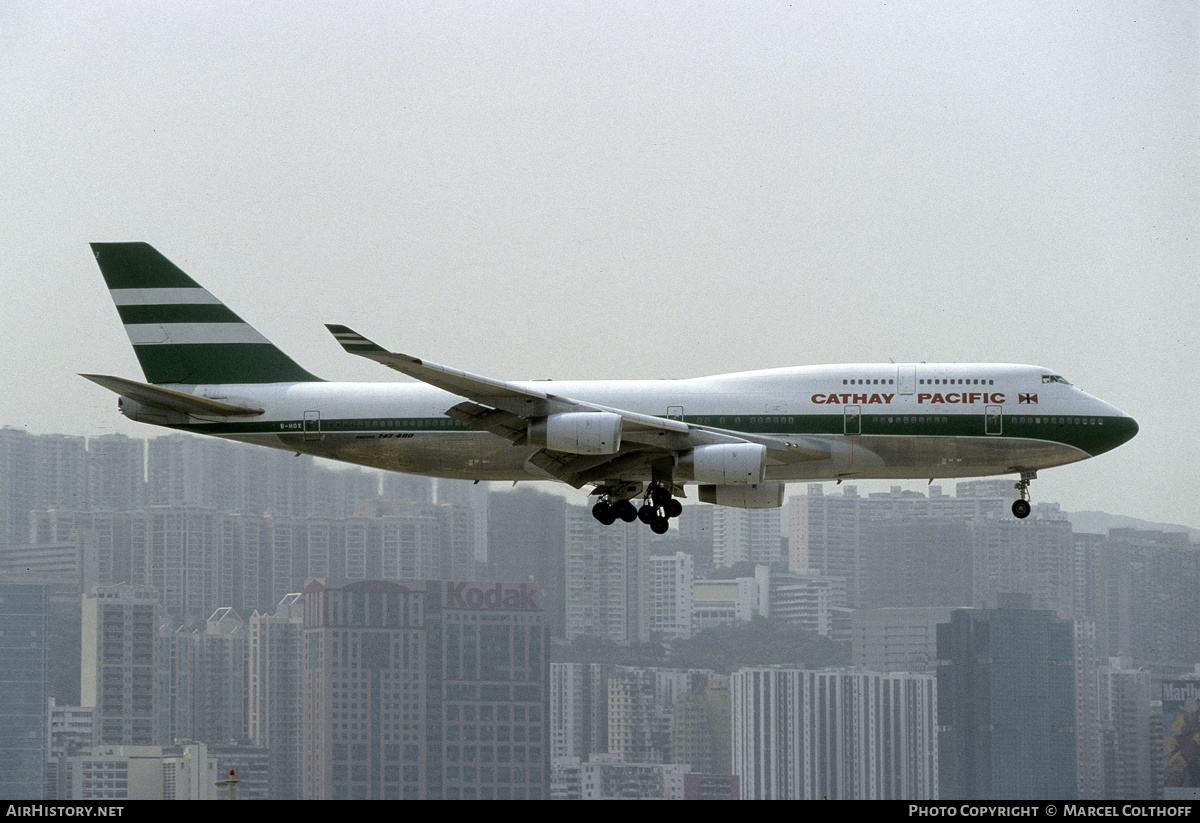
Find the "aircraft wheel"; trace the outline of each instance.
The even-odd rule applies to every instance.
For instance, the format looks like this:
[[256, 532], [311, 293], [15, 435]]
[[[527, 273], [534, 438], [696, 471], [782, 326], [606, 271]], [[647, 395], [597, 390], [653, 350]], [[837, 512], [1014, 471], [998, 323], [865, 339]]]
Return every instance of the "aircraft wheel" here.
[[650, 492], [651, 500], [656, 507], [664, 507], [672, 499], [670, 491], [664, 488], [655, 486]]
[[683, 506], [678, 499], [672, 498], [664, 505], [664, 513], [667, 518], [676, 518], [680, 516], [683, 510]]
[[1021, 519], [1027, 518], [1031, 511], [1031, 506], [1029, 502], [1023, 499], [1020, 499], [1013, 502], [1012, 507], [1012, 513], [1016, 518]]
[[614, 506], [615, 511], [618, 518], [627, 523], [632, 523], [638, 519], [638, 512], [633, 503], [628, 500], [622, 500]]
[[592, 509], [593, 517], [602, 524], [607, 526], [614, 523], [617, 515], [612, 506], [603, 501], [595, 503]]
[[665, 534], [669, 529], [669, 520], [664, 517], [655, 517], [650, 523], [651, 530], [657, 534]]
[[644, 504], [638, 509], [637, 518], [643, 523], [650, 525], [657, 514], [654, 506], [650, 504]]

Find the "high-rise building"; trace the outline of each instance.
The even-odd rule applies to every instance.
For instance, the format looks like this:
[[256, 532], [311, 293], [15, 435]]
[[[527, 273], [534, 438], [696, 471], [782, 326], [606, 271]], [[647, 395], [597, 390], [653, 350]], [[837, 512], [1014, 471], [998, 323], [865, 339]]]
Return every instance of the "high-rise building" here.
[[759, 582], [754, 576], [733, 579], [717, 580], [695, 580], [693, 589], [692, 629], [694, 633], [717, 626], [749, 621], [759, 612], [760, 604]]
[[713, 565], [719, 567], [730, 567], [740, 563], [771, 564], [783, 560], [780, 508], [748, 509], [725, 506], [713, 506], [712, 515]]
[[663, 763], [669, 760], [668, 744], [669, 718], [656, 698], [655, 670], [621, 666], [610, 670], [607, 683], [608, 701], [608, 752], [619, 760], [631, 763]]
[[646, 528], [639, 523], [604, 526], [597, 521], [586, 506], [568, 506], [566, 510], [565, 580], [566, 636], [569, 640], [584, 635], [592, 635], [619, 643], [646, 642], [650, 637], [648, 578], [649, 542]]
[[88, 487], [88, 509], [95, 510], [121, 512], [133, 511], [145, 505], [145, 441], [120, 434], [111, 434], [89, 438], [87, 443]]
[[255, 612], [251, 615], [248, 630], [250, 655], [248, 679], [249, 730], [251, 742], [269, 751], [267, 796], [272, 799], [297, 800], [301, 798], [302, 728], [302, 699], [303, 651], [302, 637], [303, 621], [301, 594], [292, 592], [281, 600], [274, 614], [266, 615]]
[[78, 509], [87, 507], [87, 454], [85, 438], [57, 434], [32, 435], [20, 429], [5, 427], [0, 429], [0, 544], [23, 544], [29, 541], [29, 515], [31, 511], [50, 508]]
[[551, 668], [551, 735], [553, 759], [575, 758], [581, 762], [594, 755], [607, 754], [626, 762], [691, 764], [692, 770], [712, 774], [730, 773], [729, 739], [729, 677], [711, 671], [619, 666], [610, 664], [552, 663]]
[[0, 582], [0, 720], [0, 758], [4, 764], [0, 771], [0, 797], [15, 799], [41, 799], [45, 793], [47, 755], [46, 742], [47, 680], [47, 600], [46, 585]]
[[94, 708], [88, 707], [58, 705], [53, 697], [49, 701], [47, 742], [46, 785], [44, 799], [51, 800], [62, 799], [64, 790], [59, 778], [62, 758], [79, 754], [90, 749], [95, 743]]
[[[486, 563], [488, 556], [487, 545], [487, 536], [489, 524], [488, 509], [490, 494], [490, 483], [440, 478], [437, 482], [437, 503], [457, 506], [471, 512], [473, 523], [475, 555], [476, 562]], [[460, 576], [446, 579], [464, 579]]]
[[102, 801], [151, 800], [216, 800], [217, 762], [204, 743], [182, 742], [174, 746], [126, 745], [99, 745], [78, 754], [60, 758], [59, 799]]
[[757, 565], [755, 571], [755, 577], [758, 583], [759, 603], [758, 612], [764, 616], [830, 638], [845, 639], [850, 613], [847, 607], [846, 579], [822, 574], [812, 570], [801, 573], [777, 571], [766, 565]]
[[860, 496], [855, 486], [845, 486], [841, 495], [826, 495], [821, 484], [809, 484], [807, 495], [789, 500], [789, 570], [800, 571], [811, 568], [846, 579], [849, 605], [854, 608], [967, 605], [1000, 591], [1029, 591], [1038, 604], [1071, 612], [1070, 525], [1055, 504], [1038, 505], [1031, 521], [1014, 521], [1007, 511], [1013, 496], [1010, 480], [984, 480], [957, 483], [955, 497], [946, 496], [938, 486], [931, 486], [929, 496], [895, 487], [889, 492]]
[[159, 604], [156, 591], [151, 587], [122, 584], [114, 586], [96, 587], [83, 596], [81, 659], [81, 705], [95, 707], [96, 739], [101, 744], [152, 746], [158, 742], [157, 672], [158, 668], [156, 635], [159, 619]]
[[1073, 799], [1077, 795], [1072, 626], [1048, 611], [1030, 609], [1030, 595], [999, 597], [997, 609], [955, 609], [949, 623], [938, 626], [938, 680], [939, 720], [944, 730], [941, 745], [941, 782], [943, 799]]
[[147, 449], [147, 500], [152, 505], [206, 507], [225, 512], [274, 513], [292, 516], [341, 517], [350, 515], [359, 501], [379, 496], [379, 474], [359, 469], [336, 469], [315, 462], [311, 455], [295, 456], [284, 451], [262, 450], [248, 445], [181, 434], [161, 436], [150, 440]]
[[1135, 667], [1147, 667], [1165, 676], [1193, 665], [1197, 657], [1195, 614], [1200, 614], [1200, 547], [1191, 542], [1187, 534], [1122, 528], [1110, 530], [1107, 536], [1090, 545], [1085, 555], [1088, 595], [1085, 599], [1088, 615], [1097, 622], [1097, 644], [1102, 655], [1123, 657]]
[[562, 496], [537, 491], [526, 485], [509, 492], [489, 494], [488, 507], [488, 577], [494, 579], [529, 582], [538, 585], [543, 593], [546, 619], [552, 635], [560, 638], [565, 637], [565, 558], [566, 502]]
[[[1033, 608], [1048, 610], [1064, 617], [1076, 616], [1075, 572], [1073, 566], [1075, 555], [1071, 524], [1055, 504], [1041, 504], [1035, 507], [1033, 516], [1022, 521], [1011, 517], [973, 518], [969, 523], [971, 545], [972, 605], [990, 602], [1002, 593], [1019, 592], [1029, 594]], [[952, 602], [936, 605], [957, 605]]]
[[1103, 791], [1103, 759], [1099, 715], [1098, 676], [1099, 660], [1097, 656], [1095, 622], [1084, 618], [1073, 618], [1068, 621], [1073, 634], [1074, 722], [1076, 768], [1076, 798], [1081, 799], [1100, 799], [1106, 797]]
[[584, 761], [578, 758], [563, 758], [553, 765], [553, 779], [556, 790], [552, 799], [567, 800], [683, 800], [685, 796], [685, 776], [688, 770], [687, 765], [650, 762], [641, 763], [624, 760], [615, 754], [596, 754]]
[[651, 635], [666, 638], [689, 638], [692, 633], [692, 623], [694, 564], [692, 556], [681, 551], [671, 555], [651, 556], [648, 560], [648, 584], [649, 628]]
[[182, 625], [202, 621], [217, 608], [228, 607], [243, 614], [268, 608], [287, 592], [302, 587], [305, 580], [316, 577], [372, 578], [385, 576], [427, 579], [471, 579], [475, 577], [473, 512], [453, 504], [425, 505], [376, 499], [360, 502], [354, 516], [310, 517], [227, 512], [192, 506], [150, 506], [134, 512], [88, 512], [53, 510], [32, 512], [34, 546], [16, 547], [5, 553], [0, 570], [23, 560], [26, 566], [95, 585], [132, 582], [150, 584], [162, 592], [163, 611]]
[[313, 580], [304, 591], [303, 796], [310, 799], [538, 799], [547, 797], [549, 773], [548, 700], [548, 639], [537, 588], [528, 584], [450, 582]]
[[550, 664], [550, 734], [552, 759], [563, 758], [575, 758], [585, 760], [592, 754], [607, 752], [608, 714], [607, 680], [612, 664], [562, 662]]
[[685, 505], [683, 512], [670, 532], [657, 542], [659, 547], [666, 545], [671, 547], [670, 551], [682, 551], [691, 555], [695, 561], [695, 573], [699, 576], [707, 576], [713, 568], [714, 524], [714, 513], [721, 507], [705, 504]]
[[938, 798], [937, 684], [929, 674], [764, 668], [746, 668], [733, 673], [731, 686], [733, 770], [741, 785], [742, 799], [892, 799], [925, 800]]
[[1099, 670], [1099, 714], [1103, 760], [1103, 768], [1100, 774], [1103, 784], [1101, 796], [1107, 799], [1151, 800], [1161, 798], [1163, 789], [1162, 769], [1163, 749], [1162, 709], [1151, 673], [1147, 670], [1131, 668], [1118, 658], [1110, 658]]
[[185, 739], [217, 746], [248, 739], [247, 710], [248, 639], [245, 621], [230, 607], [215, 610], [202, 629], [176, 627], [159, 633], [160, 664], [165, 664], [160, 687], [160, 736], [163, 742]]
[[851, 662], [854, 667], [874, 671], [936, 672], [937, 666], [937, 626], [941, 623], [948, 623], [953, 609], [948, 607], [925, 607], [921, 608], [887, 608], [854, 610], [851, 616]]
[[380, 488], [380, 496], [386, 500], [409, 502], [421, 505], [429, 505], [433, 503], [434, 480], [431, 478], [394, 472], [388, 472], [381, 475]]
[[972, 604], [972, 545], [969, 521], [922, 513], [870, 519], [860, 525], [862, 548], [860, 554], [861, 608], [965, 607]]
[[144, 542], [145, 573], [142, 580], [157, 591], [163, 611], [182, 621], [202, 620], [222, 604], [223, 578], [226, 572], [224, 536], [226, 515], [214, 509], [176, 506], [154, 506], [137, 513], [142, 522], [139, 536]]

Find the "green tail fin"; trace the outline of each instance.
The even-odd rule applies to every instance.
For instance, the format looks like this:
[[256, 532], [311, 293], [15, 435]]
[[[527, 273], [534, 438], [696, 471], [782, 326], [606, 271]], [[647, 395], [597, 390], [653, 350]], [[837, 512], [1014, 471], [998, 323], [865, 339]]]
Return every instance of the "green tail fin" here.
[[299, 365], [147, 243], [94, 243], [90, 244], [149, 384], [209, 384], [307, 382], [320, 380]]

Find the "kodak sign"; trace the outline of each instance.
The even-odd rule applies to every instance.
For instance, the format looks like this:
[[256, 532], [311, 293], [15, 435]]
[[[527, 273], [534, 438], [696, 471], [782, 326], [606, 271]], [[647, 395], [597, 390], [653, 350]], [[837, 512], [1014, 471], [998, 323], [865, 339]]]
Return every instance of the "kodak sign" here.
[[450, 609], [497, 611], [542, 611], [538, 601], [540, 591], [538, 587], [523, 583], [518, 585], [497, 583], [493, 584], [461, 582], [446, 582], [444, 607]]

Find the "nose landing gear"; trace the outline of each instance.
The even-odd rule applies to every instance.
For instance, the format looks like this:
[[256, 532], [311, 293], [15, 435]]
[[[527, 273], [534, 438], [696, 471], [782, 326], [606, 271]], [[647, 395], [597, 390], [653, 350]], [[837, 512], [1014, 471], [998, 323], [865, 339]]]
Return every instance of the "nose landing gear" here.
[[1022, 471], [1021, 478], [1013, 487], [1018, 490], [1021, 498], [1013, 502], [1012, 507], [1012, 512], [1015, 517], [1019, 519], [1024, 519], [1028, 517], [1031, 511], [1031, 505], [1029, 501], [1029, 486], [1031, 481], [1037, 477], [1036, 471]]

